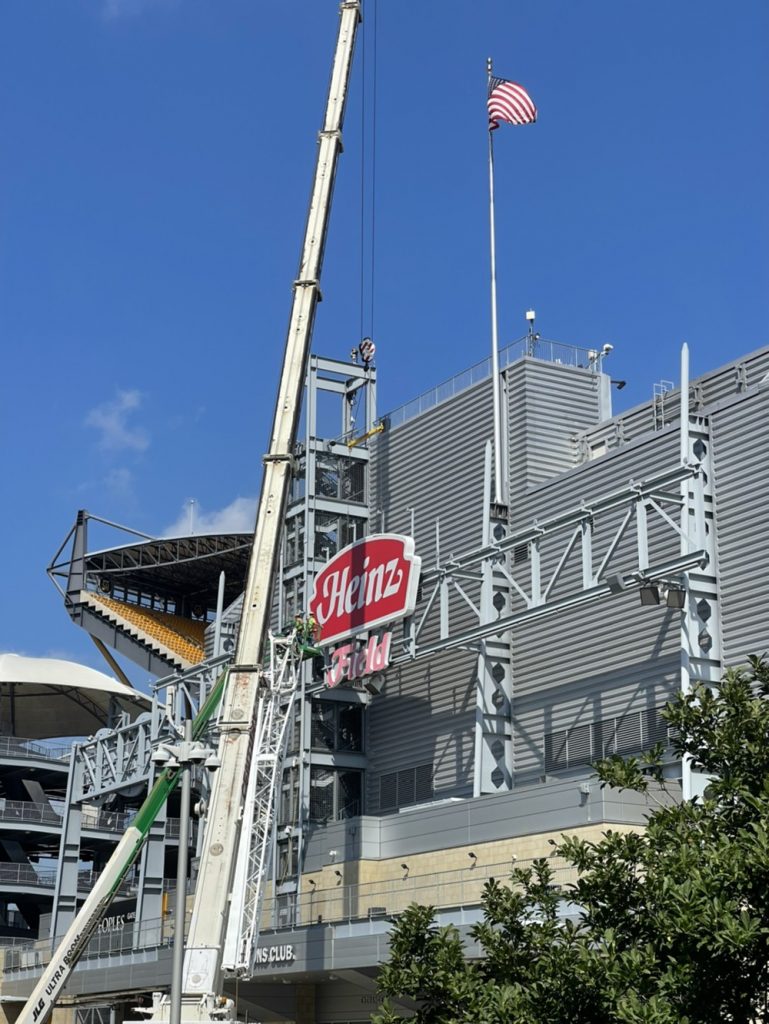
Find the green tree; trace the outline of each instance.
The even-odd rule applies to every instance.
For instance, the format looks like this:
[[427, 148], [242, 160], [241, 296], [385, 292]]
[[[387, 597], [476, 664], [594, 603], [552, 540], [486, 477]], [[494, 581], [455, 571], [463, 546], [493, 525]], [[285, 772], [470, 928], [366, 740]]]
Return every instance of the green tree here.
[[[565, 836], [553, 851], [577, 870], [577, 882], [559, 886], [547, 858], [513, 871], [510, 884], [489, 880], [482, 898], [483, 920], [470, 931], [483, 955], [469, 961], [456, 928], [437, 928], [433, 908], [412, 906], [399, 919], [392, 932], [390, 961], [381, 968], [379, 987], [386, 996], [414, 1001], [417, 1024], [755, 1024], [769, 1020], [769, 700], [769, 663], [752, 657], [749, 670], [730, 670], [715, 690], [700, 686], [666, 706], [664, 716], [673, 730], [675, 756], [690, 758], [693, 769], [712, 777], [704, 798], [681, 804], [664, 786], [661, 746], [638, 758], [611, 757], [595, 765], [600, 784], [647, 794], [650, 809], [644, 833], [606, 832], [597, 843]], [[402, 1020], [387, 1001], [374, 1022], [392, 1024]]]

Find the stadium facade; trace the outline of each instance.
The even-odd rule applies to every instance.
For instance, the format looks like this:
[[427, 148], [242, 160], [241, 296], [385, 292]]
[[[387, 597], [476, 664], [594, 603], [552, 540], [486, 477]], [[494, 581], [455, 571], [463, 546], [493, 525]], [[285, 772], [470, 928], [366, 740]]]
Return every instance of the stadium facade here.
[[[610, 752], [634, 754], [659, 742], [668, 749], [668, 780], [690, 796], [702, 782], [671, 755], [661, 707], [692, 680], [717, 681], [723, 670], [769, 648], [766, 618], [769, 509], [769, 474], [764, 449], [769, 396], [769, 348], [746, 355], [679, 388], [660, 383], [649, 402], [613, 417], [612, 386], [601, 352], [550, 343], [533, 334], [502, 353], [499, 380], [483, 362], [383, 418], [376, 411], [376, 370], [366, 365], [312, 357], [275, 595], [274, 626], [280, 631], [306, 610], [313, 577], [338, 551], [364, 535], [388, 532], [413, 537], [422, 572], [418, 605], [409, 621], [392, 625], [391, 663], [385, 671], [329, 689], [319, 659], [306, 665], [301, 700], [290, 730], [276, 822], [272, 875], [253, 978], [231, 985], [241, 1019], [327, 1024], [366, 1021], [377, 1002], [376, 973], [386, 954], [391, 919], [414, 900], [435, 905], [441, 922], [466, 927], [476, 920], [484, 881], [507, 875], [512, 864], [551, 854], [550, 840], [566, 832], [595, 837], [605, 830], [642, 828], [646, 807], [639, 796], [602, 791], [591, 782], [591, 761]], [[81, 513], [49, 569], [69, 613], [107, 651], [114, 650], [159, 678], [149, 713], [77, 745], [64, 800], [55, 900], [35, 942], [6, 949], [0, 996], [9, 1020], [79, 903], [78, 872], [88, 850], [83, 808], [117, 807], [129, 815], [155, 777], [151, 753], [203, 699], [235, 640], [250, 540], [247, 534], [163, 539], [138, 536], [114, 546], [90, 550], [91, 516]], [[104, 924], [68, 987], [72, 1011], [117, 1019], [155, 990], [167, 990], [173, 927], [168, 881], [175, 859], [168, 830], [160, 821], [136, 871], [131, 922]], [[504, 414], [502, 482], [493, 479], [492, 384], [499, 385]], [[201, 772], [195, 799], [205, 799], [207, 782]]]

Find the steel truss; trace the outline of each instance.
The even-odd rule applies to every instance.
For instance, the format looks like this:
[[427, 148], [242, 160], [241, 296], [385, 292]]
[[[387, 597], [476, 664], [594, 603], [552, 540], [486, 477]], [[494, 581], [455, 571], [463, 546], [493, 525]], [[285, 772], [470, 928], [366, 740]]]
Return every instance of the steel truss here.
[[75, 756], [81, 767], [78, 786], [73, 795], [74, 802], [93, 801], [109, 794], [147, 783], [153, 773], [150, 759], [152, 751], [161, 741], [183, 736], [183, 720], [188, 717], [195, 717], [229, 658], [225, 655], [213, 658], [184, 672], [172, 674], [154, 684], [154, 697], [151, 711], [141, 715], [131, 724], [112, 730], [102, 730], [92, 738], [75, 746]]
[[294, 634], [287, 637], [270, 636], [270, 662], [262, 675], [258, 693], [250, 768], [242, 811], [242, 820], [222, 962], [225, 972], [249, 977], [253, 972], [264, 892], [270, 862], [277, 782], [282, 769], [287, 729], [298, 692], [302, 657]]
[[[482, 640], [500, 635], [532, 619], [594, 601], [618, 591], [668, 579], [707, 565], [709, 556], [705, 548], [695, 545], [696, 534], [678, 525], [683, 505], [681, 483], [688, 480], [696, 508], [704, 502], [697, 498], [703, 487], [704, 473], [699, 461], [668, 469], [555, 516], [535, 521], [525, 529], [495, 537], [476, 550], [446, 561], [423, 574], [422, 585], [426, 602], [421, 614], [409, 620], [394, 665], [457, 649], [478, 650]], [[511, 609], [486, 621], [475, 593], [487, 571], [504, 578], [509, 588]], [[478, 625], [454, 630], [451, 626], [452, 593], [481, 620]], [[618, 570], [613, 563], [621, 542], [632, 534], [635, 541], [635, 565]], [[556, 596], [557, 585], [578, 558], [581, 583]], [[541, 554], [546, 543], [550, 559], [556, 544], [561, 548], [551, 572], [545, 573]], [[527, 580], [511, 567], [513, 551], [528, 564]], [[599, 551], [598, 526], [605, 522], [613, 527]], [[671, 531], [679, 537], [681, 554], [670, 554]], [[438, 639], [423, 640], [438, 624]], [[663, 530], [650, 530], [650, 518], [663, 526]], [[619, 526], [611, 523], [620, 514]]]

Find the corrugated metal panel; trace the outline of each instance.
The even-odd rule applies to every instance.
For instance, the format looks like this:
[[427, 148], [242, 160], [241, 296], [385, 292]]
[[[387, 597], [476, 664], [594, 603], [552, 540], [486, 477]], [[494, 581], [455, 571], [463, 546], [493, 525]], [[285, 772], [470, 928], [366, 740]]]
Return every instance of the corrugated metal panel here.
[[[517, 784], [544, 776], [545, 734], [661, 705], [677, 690], [679, 679], [679, 614], [663, 608], [641, 608], [637, 592], [630, 592], [534, 621], [515, 631], [513, 638], [515, 766]], [[516, 518], [520, 526], [535, 517], [542, 519], [623, 487], [678, 461], [678, 433], [669, 429], [582, 466], [529, 493]], [[654, 514], [649, 515], [651, 561], [678, 552], [679, 537]], [[611, 564], [612, 571], [630, 571], [637, 566], [636, 534], [632, 526], [618, 547]], [[609, 521], [597, 519], [594, 540], [594, 567], [598, 565], [622, 513], [616, 512]], [[561, 592], [579, 587], [581, 556], [577, 546], [562, 577]], [[544, 545], [543, 577], [557, 560], [559, 548]]]
[[[441, 557], [475, 547], [480, 543], [484, 446], [492, 434], [491, 383], [487, 381], [388, 433], [376, 444], [372, 461], [372, 514], [376, 529], [378, 509], [382, 509], [386, 529], [410, 531], [410, 506], [413, 510], [418, 554], [430, 562], [435, 556], [435, 518], [440, 518]], [[472, 787], [476, 660], [475, 655], [451, 654], [431, 660], [430, 665], [407, 666], [389, 675], [384, 695], [373, 702], [368, 713], [368, 807], [377, 807], [380, 775], [422, 763], [429, 752], [435, 764], [434, 789], [436, 796], [468, 793]], [[519, 492], [576, 464], [575, 432], [598, 417], [598, 377], [591, 373], [527, 358], [508, 369], [508, 407], [513, 490]], [[472, 613], [453, 595], [451, 630], [475, 624]], [[477, 602], [477, 593], [468, 587], [471, 598]], [[434, 637], [434, 627], [423, 639]]]
[[[691, 381], [690, 386], [690, 403], [693, 412], [706, 412], [712, 406], [726, 398], [736, 397], [758, 384], [769, 371], [769, 347], [765, 347]], [[679, 419], [679, 388], [666, 393], [655, 413], [654, 400], [638, 406], [586, 432], [585, 443], [588, 449], [605, 443], [611, 448], [626, 444], [653, 430], [662, 423], [666, 426], [676, 424]]]
[[600, 376], [582, 369], [527, 358], [517, 362], [507, 370], [510, 500], [512, 505], [528, 490], [578, 464], [577, 435], [598, 421]]
[[769, 650], [769, 468], [766, 451], [769, 437], [769, 390], [760, 390], [716, 413], [711, 417], [711, 432], [713, 445], [716, 530], [723, 651], [726, 665], [743, 664], [749, 654], [761, 654]]
[[441, 546], [443, 557], [480, 544], [484, 447], [493, 434], [492, 421], [491, 384], [488, 380], [397, 428], [382, 434], [373, 446], [371, 465], [371, 510], [373, 531], [381, 527], [381, 511], [386, 529], [410, 533], [410, 507], [414, 509], [416, 550], [424, 558], [435, 559], [435, 519], [440, 519]]
[[[541, 775], [545, 732], [577, 720], [600, 720], [630, 709], [658, 706], [673, 692], [678, 680], [678, 620], [663, 610], [641, 609], [636, 594], [609, 599], [601, 604], [529, 625], [514, 638], [516, 756], [522, 779]], [[489, 381], [386, 434], [373, 456], [373, 510], [384, 509], [386, 528], [410, 531], [409, 505], [414, 507], [417, 550], [429, 564], [434, 556], [434, 519], [441, 518], [442, 555], [471, 548], [479, 544], [483, 449], [491, 430], [491, 401]], [[537, 484], [513, 504], [513, 515], [520, 526], [618, 489], [678, 460], [678, 433], [672, 428], [586, 465], [574, 466], [573, 425], [576, 416], [597, 416], [598, 396], [588, 375], [527, 360], [509, 369], [510, 460], [512, 471]], [[377, 808], [380, 775], [423, 763], [428, 755], [435, 760], [435, 796], [466, 793], [471, 788], [476, 660], [473, 655], [450, 654], [390, 673], [383, 696], [373, 701], [368, 711], [369, 809]], [[635, 567], [635, 535], [631, 532], [616, 553], [612, 568]], [[658, 555], [678, 545], [673, 533], [651, 520], [651, 530]], [[559, 590], [576, 586], [581, 574], [578, 549], [563, 574]], [[613, 530], [608, 522], [596, 525], [596, 563]], [[560, 550], [543, 544], [543, 574], [555, 565]], [[514, 568], [525, 580], [527, 565]], [[554, 457], [548, 459], [548, 429]], [[466, 610], [463, 620], [470, 624], [473, 615]], [[591, 708], [583, 710], [589, 692]]]
[[388, 673], [384, 695], [374, 700], [368, 710], [367, 754], [369, 759], [368, 782], [368, 807], [375, 811], [379, 804], [379, 779], [382, 774], [430, 762], [434, 765], [433, 788], [435, 797], [467, 795], [472, 791], [473, 749], [472, 725], [474, 721], [476, 657], [464, 654], [447, 654], [417, 664], [404, 666]]
[[511, 523], [515, 528], [523, 528], [535, 517], [542, 519], [577, 506], [582, 502], [624, 488], [631, 480], [639, 480], [666, 467], [678, 464], [678, 430], [672, 427], [656, 433], [648, 433], [633, 444], [608, 452], [599, 458], [568, 471], [553, 480], [533, 489], [510, 509]]
[[516, 632], [513, 639], [515, 771], [517, 784], [544, 776], [545, 734], [661, 705], [679, 688], [680, 614], [662, 607], [641, 607], [637, 592], [609, 597], [599, 603], [573, 610], [558, 617], [539, 620]]
[[[440, 520], [441, 558], [477, 547], [481, 541], [482, 493], [485, 445], [492, 435], [491, 383], [487, 380], [382, 436], [374, 447], [371, 466], [372, 496], [372, 529], [381, 529], [381, 508], [386, 529], [410, 534], [413, 507], [416, 550], [427, 566], [434, 564], [436, 549], [436, 519]], [[375, 699], [367, 710], [368, 808], [378, 808], [380, 775], [433, 761], [435, 795], [465, 795], [472, 790], [472, 750], [475, 697], [475, 656], [453, 654], [389, 672], [383, 695]], [[456, 597], [452, 598], [452, 625], [470, 624], [473, 615]], [[425, 639], [435, 634], [435, 627], [426, 633]]]

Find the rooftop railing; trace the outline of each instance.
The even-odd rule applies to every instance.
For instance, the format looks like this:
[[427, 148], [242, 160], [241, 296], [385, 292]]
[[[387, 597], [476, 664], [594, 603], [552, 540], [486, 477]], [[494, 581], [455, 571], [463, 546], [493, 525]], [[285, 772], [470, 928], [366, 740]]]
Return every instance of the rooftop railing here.
[[12, 736], [2, 735], [0, 739], [0, 757], [8, 757], [28, 759], [44, 759], [54, 761], [69, 761], [72, 746], [60, 744], [44, 744], [28, 739]]
[[[518, 340], [499, 350], [499, 365], [502, 370], [521, 358], [527, 357], [566, 366], [584, 369], [594, 373], [601, 372], [602, 354], [599, 350], [579, 347], [533, 336]], [[400, 406], [382, 418], [388, 420], [390, 429], [397, 427], [490, 377], [492, 371], [491, 360], [489, 356]]]

